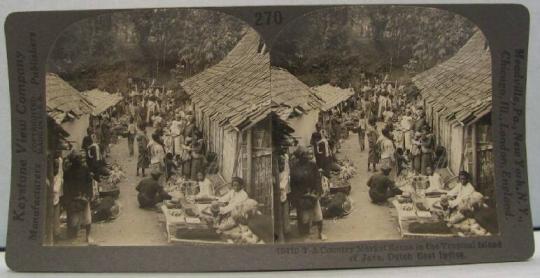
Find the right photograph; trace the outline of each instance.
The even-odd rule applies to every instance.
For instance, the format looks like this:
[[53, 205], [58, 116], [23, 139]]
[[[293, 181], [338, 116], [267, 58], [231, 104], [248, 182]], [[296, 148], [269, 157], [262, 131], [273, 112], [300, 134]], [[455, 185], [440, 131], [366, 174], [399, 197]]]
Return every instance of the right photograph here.
[[[491, 115], [492, 107], [492, 69], [489, 43], [476, 25], [460, 15], [435, 8], [390, 6], [356, 6], [322, 9], [305, 15], [290, 23], [274, 40], [271, 47], [271, 91], [273, 99], [281, 100], [292, 95], [284, 93], [299, 88], [298, 99], [305, 99], [309, 105], [291, 107], [288, 111], [280, 110], [273, 122], [273, 170], [275, 174], [274, 199], [275, 232], [279, 242], [295, 243], [406, 239], [428, 237], [467, 237], [499, 235], [494, 182], [494, 164]], [[296, 77], [295, 82], [290, 82], [289, 73]]]

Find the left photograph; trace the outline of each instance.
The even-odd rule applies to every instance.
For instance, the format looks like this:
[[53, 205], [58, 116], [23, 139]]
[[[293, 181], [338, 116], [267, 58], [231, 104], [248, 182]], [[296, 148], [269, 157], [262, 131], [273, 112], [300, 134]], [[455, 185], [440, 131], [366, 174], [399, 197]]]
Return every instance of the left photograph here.
[[273, 198], [274, 172], [272, 165], [272, 125], [275, 115], [270, 93], [270, 64], [268, 51], [260, 36], [241, 20], [219, 12], [195, 9], [156, 9], [113, 13], [80, 21], [70, 26], [59, 35], [48, 57], [46, 81], [46, 104], [48, 119], [48, 187], [43, 244], [49, 246], [123, 246], [164, 245], [177, 243], [216, 244], [253, 244], [274, 242]]

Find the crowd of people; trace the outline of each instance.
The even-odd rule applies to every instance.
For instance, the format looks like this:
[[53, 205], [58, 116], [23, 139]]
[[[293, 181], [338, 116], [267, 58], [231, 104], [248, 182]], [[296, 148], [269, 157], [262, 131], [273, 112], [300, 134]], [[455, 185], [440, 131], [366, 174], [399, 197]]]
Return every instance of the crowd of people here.
[[[206, 151], [206, 143], [201, 131], [197, 128], [192, 110], [188, 100], [180, 100], [174, 96], [171, 90], [164, 92], [158, 88], [148, 88], [141, 91], [131, 93], [128, 102], [128, 110], [129, 122], [127, 130], [127, 140], [129, 155], [133, 156], [137, 145], [137, 161], [135, 175], [145, 177], [148, 168], [154, 177], [159, 173], [158, 181], [162, 184], [174, 175], [178, 175], [188, 180], [199, 182], [208, 182], [205, 175], [217, 173], [216, 154]], [[161, 201], [161, 198], [155, 198], [153, 189], [147, 192], [142, 186], [140, 196], [149, 195], [141, 206], [146, 207]], [[145, 182], [150, 182], [152, 177]]]
[[[157, 90], [144, 90], [139, 94], [135, 94], [129, 105], [130, 117], [128, 129], [128, 148], [131, 156], [134, 152], [134, 145], [137, 145], [138, 153], [136, 176], [140, 173], [143, 177], [136, 189], [138, 193], [138, 200], [141, 208], [155, 208], [156, 204], [173, 199], [164, 189], [165, 184], [173, 177], [183, 182], [195, 184], [196, 191], [193, 195], [187, 196], [192, 202], [211, 201], [208, 210], [201, 211], [197, 216], [213, 227], [226, 238], [231, 238], [236, 241], [247, 240], [238, 236], [234, 229], [239, 226], [248, 227], [250, 231], [257, 231], [247, 241], [272, 241], [272, 236], [266, 236], [271, 229], [260, 229], [261, 224], [253, 224], [261, 221], [261, 214], [257, 212], [257, 202], [249, 197], [245, 189], [245, 181], [239, 177], [232, 177], [231, 188], [226, 193], [218, 192], [216, 187], [207, 176], [218, 173], [217, 153], [207, 151], [207, 142], [197, 124], [188, 100], [178, 100], [168, 93], [164, 94]], [[146, 178], [145, 174], [149, 167], [152, 176]], [[171, 200], [176, 203], [182, 200]]]

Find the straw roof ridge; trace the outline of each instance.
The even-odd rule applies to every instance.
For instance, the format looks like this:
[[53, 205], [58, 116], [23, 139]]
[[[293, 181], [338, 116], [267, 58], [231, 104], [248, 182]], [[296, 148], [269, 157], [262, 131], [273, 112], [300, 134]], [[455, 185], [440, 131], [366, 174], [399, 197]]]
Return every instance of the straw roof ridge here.
[[238, 128], [244, 127], [255, 121], [262, 119], [271, 113], [276, 113], [276, 106], [299, 106], [306, 110], [316, 107], [317, 102], [309, 88], [286, 70], [277, 68], [271, 66], [269, 54], [263, 50], [264, 46], [259, 35], [253, 30], [249, 29], [237, 44], [222, 61], [198, 74], [182, 82], [181, 85], [190, 96], [194, 104], [208, 116], [222, 125], [228, 125]]
[[100, 90], [96, 88], [89, 91], [82, 92], [82, 94], [85, 98], [91, 102], [94, 107], [92, 114], [94, 115], [98, 115], [102, 113], [112, 106], [114, 106], [124, 98], [117, 94], [113, 94]]
[[60, 123], [65, 120], [68, 114], [78, 117], [84, 114], [92, 112], [93, 106], [90, 101], [85, 98], [74, 88], [67, 82], [65, 81], [56, 74], [52, 73], [46, 73], [46, 105], [48, 114], [56, 121]]
[[328, 84], [323, 84], [323, 85], [312, 87], [318, 97], [323, 100], [323, 104], [320, 110], [327, 111], [331, 109], [341, 103], [347, 100], [354, 95], [355, 91], [351, 88], [345, 89]]
[[467, 124], [473, 122], [492, 110], [491, 55], [485, 38], [481, 32], [477, 31], [469, 40], [453, 57], [442, 63], [415, 76], [412, 80], [420, 90], [421, 95], [427, 102], [433, 106], [434, 110], [442, 113], [447, 119], [454, 120], [462, 124]]

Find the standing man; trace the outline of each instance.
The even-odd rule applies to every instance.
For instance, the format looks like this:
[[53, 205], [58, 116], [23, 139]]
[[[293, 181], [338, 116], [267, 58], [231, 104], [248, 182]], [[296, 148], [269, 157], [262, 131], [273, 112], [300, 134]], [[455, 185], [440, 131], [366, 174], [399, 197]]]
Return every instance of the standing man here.
[[369, 151], [368, 160], [368, 171], [372, 170], [371, 169], [370, 167], [372, 164], [373, 168], [373, 172], [377, 171], [376, 167], [379, 161], [380, 149], [378, 143], [377, 145], [377, 140], [379, 136], [378, 133], [376, 126], [375, 120], [373, 119], [374, 120], [370, 120], [369, 125], [366, 132], [368, 141], [368, 153]]
[[298, 225], [299, 233], [303, 235], [309, 234], [312, 223], [317, 226], [319, 239], [326, 240], [327, 238], [323, 233], [323, 217], [319, 199], [322, 192], [321, 176], [317, 166], [313, 160], [313, 153], [304, 147], [298, 147], [295, 152], [296, 162], [291, 167], [291, 175], [290, 177], [292, 201], [297, 211], [298, 219]]
[[433, 167], [433, 155], [434, 139], [431, 133], [430, 132], [429, 128], [425, 127], [425, 132], [422, 138], [421, 145], [421, 172], [423, 175], [427, 175], [427, 173], [426, 169], [429, 167]]
[[134, 155], [134, 143], [137, 132], [137, 128], [133, 117], [130, 117], [128, 128], [127, 132], [128, 132], [127, 138], [128, 140], [128, 145], [129, 155], [132, 156]]
[[410, 151], [412, 147], [412, 137], [413, 119], [411, 115], [411, 111], [407, 111], [406, 114], [402, 118], [400, 123], [402, 131], [403, 131], [404, 143], [404, 147], [405, 151], [408, 150]]
[[392, 169], [395, 158], [395, 149], [394, 144], [391, 137], [389, 128], [383, 128], [381, 136], [378, 140], [377, 144], [379, 145], [381, 158], [380, 161], [381, 168], [385, 168]]
[[90, 236], [91, 230], [91, 217], [90, 202], [92, 198], [93, 192], [92, 184], [93, 180], [89, 170], [78, 152], [71, 152], [68, 158], [64, 175], [64, 187], [63, 191], [65, 200], [65, 205], [67, 212], [68, 238], [76, 238], [80, 227], [84, 227], [86, 232], [86, 240], [88, 244], [94, 244]]

